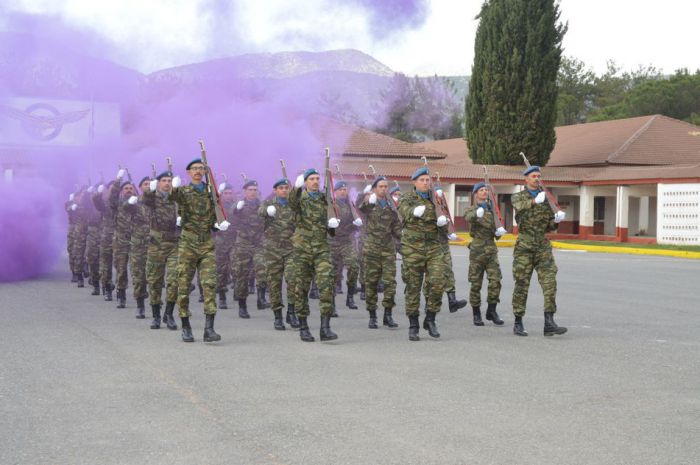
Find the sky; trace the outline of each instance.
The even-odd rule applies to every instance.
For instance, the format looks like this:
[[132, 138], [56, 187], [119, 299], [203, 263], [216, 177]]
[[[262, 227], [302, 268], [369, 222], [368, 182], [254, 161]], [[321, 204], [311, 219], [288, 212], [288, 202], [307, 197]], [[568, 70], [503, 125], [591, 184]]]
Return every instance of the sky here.
[[[0, 0], [2, 11], [49, 15], [62, 20], [69, 26], [97, 33], [114, 46], [114, 61], [144, 72], [225, 56], [247, 53], [301, 50], [359, 49], [373, 56], [396, 71], [412, 75], [459, 75], [470, 74], [480, 0], [210, 0]], [[565, 54], [582, 60], [597, 72], [604, 71], [607, 60], [613, 60], [627, 70], [641, 65], [653, 65], [668, 73], [685, 66], [691, 70], [700, 69], [700, 54], [694, 51], [697, 20], [700, 15], [700, 3], [696, 0], [641, 1], [637, 0], [561, 0], [562, 20], [568, 21], [569, 29], [564, 41]], [[13, 27], [5, 16], [0, 18], [0, 30]]]

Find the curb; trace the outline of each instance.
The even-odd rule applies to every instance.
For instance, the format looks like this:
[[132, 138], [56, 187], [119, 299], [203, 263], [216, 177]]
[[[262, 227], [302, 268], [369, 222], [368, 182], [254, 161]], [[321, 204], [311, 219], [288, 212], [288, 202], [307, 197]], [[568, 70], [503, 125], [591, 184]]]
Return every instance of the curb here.
[[591, 252], [623, 254], [645, 255], [660, 256], [665, 256], [679, 258], [700, 259], [700, 252], [674, 250], [650, 249], [627, 247], [604, 246], [584, 245], [565, 243], [554, 241], [551, 242], [553, 248], [568, 250], [581, 250]]

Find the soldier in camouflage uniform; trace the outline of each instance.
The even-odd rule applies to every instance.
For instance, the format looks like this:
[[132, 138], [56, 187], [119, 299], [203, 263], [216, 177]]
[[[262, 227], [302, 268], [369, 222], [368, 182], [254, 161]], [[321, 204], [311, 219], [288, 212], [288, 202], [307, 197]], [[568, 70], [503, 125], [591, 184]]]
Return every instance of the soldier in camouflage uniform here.
[[87, 248], [86, 250], [87, 262], [90, 273], [90, 278], [89, 282], [93, 287], [92, 295], [100, 296], [100, 272], [99, 268], [100, 264], [100, 240], [102, 228], [102, 216], [95, 206], [92, 197], [96, 190], [96, 186], [89, 186], [88, 193], [85, 197], [85, 208], [87, 212], [88, 222]]
[[430, 337], [440, 337], [435, 320], [436, 315], [440, 310], [444, 288], [445, 265], [444, 250], [440, 242], [440, 236], [446, 236], [448, 220], [444, 215], [439, 215], [433, 201], [435, 195], [431, 188], [431, 180], [427, 167], [422, 167], [413, 174], [414, 190], [403, 195], [399, 203], [399, 211], [403, 224], [401, 248], [403, 259], [403, 276], [405, 283], [406, 314], [409, 318], [409, 341], [419, 341], [419, 330], [420, 298], [424, 277], [428, 282], [426, 299], [427, 307], [423, 328], [428, 330]]
[[121, 182], [126, 173], [124, 169], [120, 169], [115, 180], [110, 189], [109, 198], [109, 207], [115, 219], [115, 229], [113, 245], [114, 255], [114, 263], [116, 271], [116, 281], [117, 297], [118, 303], [117, 308], [125, 308], [126, 293], [126, 289], [128, 285], [128, 271], [129, 253], [132, 229], [133, 225], [133, 211], [129, 206], [129, 200], [134, 204], [137, 200], [135, 186], [130, 182]]
[[[139, 183], [139, 188], [142, 192], [141, 196], [136, 198], [136, 203], [128, 207], [132, 214], [133, 227], [130, 241], [131, 275], [134, 294], [137, 303], [136, 318], [141, 319], [145, 319], [145, 300], [147, 293], [146, 265], [149, 241], [150, 219], [150, 211], [143, 202], [143, 194], [149, 191], [151, 181], [150, 177], [144, 177]], [[134, 200], [130, 199], [129, 203]]]
[[292, 239], [293, 245], [292, 261], [294, 268], [294, 302], [299, 317], [301, 341], [313, 343], [314, 339], [309, 330], [307, 319], [309, 315], [308, 293], [312, 277], [315, 275], [320, 295], [320, 308], [321, 318], [320, 339], [324, 341], [337, 339], [337, 335], [330, 329], [330, 320], [332, 312], [334, 277], [328, 242], [328, 235], [333, 234], [339, 223], [338, 218], [328, 218], [326, 194], [320, 191], [320, 175], [316, 169], [310, 168], [297, 178], [289, 196], [289, 203], [297, 219], [296, 228]]
[[67, 214], [68, 218], [67, 245], [68, 259], [71, 272], [71, 283], [78, 283], [78, 274], [74, 268], [75, 260], [73, 249], [74, 250], [75, 237], [77, 228], [77, 205], [74, 201], [77, 193], [71, 193], [69, 196], [69, 200], [64, 204], [64, 208]]
[[502, 276], [498, 259], [498, 250], [495, 241], [507, 232], [502, 228], [496, 229], [495, 214], [488, 200], [488, 189], [485, 183], [479, 182], [473, 186], [474, 203], [465, 214], [465, 218], [470, 227], [472, 241], [469, 245], [469, 266], [468, 279], [471, 284], [470, 299], [473, 310], [473, 325], [478, 326], [485, 326], [481, 316], [481, 288], [485, 272], [488, 280], [488, 286], [486, 319], [499, 326], [505, 324], [499, 316], [496, 309], [500, 294]]
[[540, 168], [536, 165], [524, 170], [525, 182], [525, 190], [512, 195], [512, 202], [519, 231], [513, 255], [513, 275], [515, 283], [512, 301], [513, 311], [515, 316], [514, 333], [519, 336], [528, 336], [521, 319], [525, 315], [529, 285], [533, 270], [537, 271], [538, 279], [544, 295], [544, 336], [566, 333], [567, 328], [558, 326], [554, 321], [553, 316], [556, 311], [556, 277], [557, 267], [552, 252], [552, 246], [544, 234], [556, 230], [558, 223], [564, 219], [565, 215], [562, 211], [553, 212], [546, 200], [546, 193], [540, 187], [539, 181], [541, 176]]
[[384, 309], [383, 320], [383, 325], [393, 329], [399, 326], [393, 321], [392, 310], [395, 305], [396, 281], [396, 253], [395, 242], [401, 238], [401, 224], [394, 205], [387, 195], [388, 189], [388, 183], [385, 177], [381, 176], [375, 179], [371, 185], [373, 192], [362, 195], [359, 208], [364, 215], [366, 235], [363, 250], [363, 260], [365, 272], [366, 296], [366, 304], [369, 315], [369, 329], [378, 329], [376, 313], [378, 297], [378, 285], [381, 280], [385, 283], [382, 305]]
[[[236, 241], [234, 246], [232, 267], [236, 283], [234, 290], [234, 297], [237, 301], [239, 306], [239, 317], [246, 319], [250, 317], [247, 311], [247, 303], [249, 274], [254, 271], [257, 284], [257, 308], [261, 310], [269, 307], [269, 303], [265, 300], [266, 282], [263, 244], [264, 224], [264, 219], [257, 215], [260, 204], [257, 181], [248, 180], [243, 184], [244, 199], [237, 202], [232, 218], [232, 223], [236, 230]], [[252, 265], [255, 270], [250, 270]]]
[[88, 211], [86, 207], [88, 200], [88, 194], [82, 189], [75, 194], [74, 201], [70, 207], [73, 214], [74, 226], [72, 240], [72, 261], [71, 268], [74, 273], [78, 287], [84, 287], [85, 254], [86, 250], [88, 227]]
[[98, 186], [97, 193], [92, 196], [93, 203], [98, 212], [100, 212], [102, 220], [102, 229], [100, 239], [100, 260], [99, 271], [103, 294], [105, 301], [112, 301], [112, 293], [114, 289], [114, 285], [112, 281], [113, 259], [113, 243], [115, 227], [115, 217], [112, 210], [108, 206], [108, 198], [111, 187], [114, 181], [111, 181], [106, 187], [102, 184]]
[[[236, 229], [233, 226], [225, 231], [217, 231], [214, 235], [217, 269], [217, 290], [219, 298], [219, 309], [228, 309], [226, 296], [228, 289], [228, 284], [232, 282], [232, 269], [231, 264], [233, 257], [233, 248], [236, 238]], [[232, 218], [236, 203], [236, 197], [231, 185], [225, 182], [219, 184], [219, 189], [222, 205], [228, 218]]]
[[166, 305], [163, 315], [163, 321], [170, 330], [177, 330], [177, 325], [172, 314], [177, 300], [177, 249], [179, 237], [177, 206], [170, 194], [172, 190], [172, 173], [167, 171], [159, 174], [155, 180], [151, 181], [148, 192], [144, 192], [143, 197], [144, 204], [150, 211], [149, 215], [150, 219], [149, 240], [146, 272], [153, 320], [151, 324], [151, 329], [159, 329], [161, 324], [162, 290], [164, 283], [166, 288]]
[[343, 181], [336, 181], [334, 187], [337, 208], [340, 222], [340, 226], [335, 231], [335, 235], [330, 237], [329, 242], [332, 262], [334, 269], [334, 283], [338, 281], [342, 282], [343, 268], [347, 268], [347, 287], [346, 306], [350, 309], [358, 309], [354, 301], [358, 277], [359, 264], [355, 240], [355, 235], [357, 228], [362, 226], [361, 218], [354, 219], [352, 208], [348, 195], [347, 183]]
[[194, 342], [189, 318], [191, 314], [189, 308], [190, 285], [197, 270], [200, 274], [204, 297], [205, 328], [203, 338], [204, 342], [213, 342], [222, 339], [214, 330], [214, 321], [217, 309], [216, 302], [216, 262], [212, 229], [226, 230], [229, 226], [228, 220], [217, 225], [214, 202], [208, 192], [204, 180], [206, 168], [201, 159], [195, 159], [187, 165], [188, 174], [192, 180], [190, 185], [180, 187], [180, 177], [173, 178], [172, 198], [178, 205], [182, 229], [178, 246], [178, 304], [182, 327], [182, 339], [186, 342]]
[[264, 201], [258, 210], [258, 215], [264, 219], [264, 247], [265, 266], [267, 273], [267, 282], [269, 286], [271, 306], [274, 314], [274, 329], [283, 331], [285, 328], [282, 316], [283, 303], [282, 296], [282, 279], [286, 281], [288, 290], [287, 295], [287, 307], [286, 322], [294, 328], [298, 328], [299, 324], [295, 311], [293, 293], [290, 288], [293, 282], [292, 269], [290, 261], [292, 252], [292, 237], [295, 227], [295, 220], [294, 213], [289, 205], [289, 181], [284, 178], [277, 181], [272, 185], [276, 195], [271, 199]]

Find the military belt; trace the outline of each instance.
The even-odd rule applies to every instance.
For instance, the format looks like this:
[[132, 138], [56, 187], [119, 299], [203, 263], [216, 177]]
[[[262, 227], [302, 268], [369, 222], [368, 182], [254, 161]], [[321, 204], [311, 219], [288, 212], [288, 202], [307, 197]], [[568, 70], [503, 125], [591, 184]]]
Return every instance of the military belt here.
[[195, 240], [199, 242], [205, 242], [212, 239], [212, 232], [209, 231], [205, 233], [200, 233], [192, 231], [183, 230], [181, 236], [182, 237], [186, 237]]
[[160, 241], [175, 242], [179, 239], [179, 235], [177, 231], [160, 231], [152, 229], [150, 231], [150, 236]]

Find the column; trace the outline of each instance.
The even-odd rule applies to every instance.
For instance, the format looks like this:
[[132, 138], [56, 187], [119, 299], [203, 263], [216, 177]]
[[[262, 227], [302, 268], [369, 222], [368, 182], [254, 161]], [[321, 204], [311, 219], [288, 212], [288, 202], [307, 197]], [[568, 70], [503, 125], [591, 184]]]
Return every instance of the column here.
[[594, 217], [594, 195], [593, 188], [589, 186], [581, 186], [579, 193], [579, 235], [580, 239], [585, 239], [592, 235], [593, 235]]
[[616, 236], [618, 241], [622, 242], [626, 242], [628, 238], [629, 192], [629, 187], [625, 186], [617, 186], [616, 209]]

